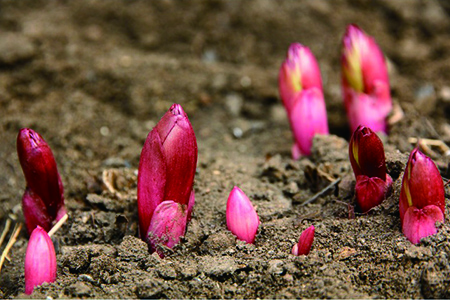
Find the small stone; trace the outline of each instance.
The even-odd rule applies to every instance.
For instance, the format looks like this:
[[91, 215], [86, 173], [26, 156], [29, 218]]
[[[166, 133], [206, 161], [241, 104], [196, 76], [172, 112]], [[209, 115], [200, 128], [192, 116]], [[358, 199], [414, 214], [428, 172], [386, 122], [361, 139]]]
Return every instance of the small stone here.
[[205, 273], [205, 275], [213, 277], [219, 279], [227, 277], [231, 275], [236, 271], [238, 267], [233, 258], [229, 257], [217, 257], [205, 256], [202, 260], [202, 264], [201, 271]]
[[77, 282], [73, 284], [66, 288], [66, 293], [70, 294], [71, 296], [78, 297], [89, 297], [91, 294], [91, 289], [86, 283], [82, 282]]
[[27, 60], [33, 57], [36, 51], [34, 46], [30, 39], [27, 38], [27, 37], [17, 33], [4, 33], [0, 35], [0, 65], [11, 65], [23, 61]]
[[240, 115], [242, 109], [243, 101], [242, 97], [239, 95], [234, 93], [226, 96], [225, 101], [225, 105], [228, 112], [234, 117], [236, 117]]
[[283, 265], [283, 261], [281, 260], [276, 260], [278, 259], [269, 261], [269, 263], [268, 272], [272, 275], [282, 275], [284, 271]]

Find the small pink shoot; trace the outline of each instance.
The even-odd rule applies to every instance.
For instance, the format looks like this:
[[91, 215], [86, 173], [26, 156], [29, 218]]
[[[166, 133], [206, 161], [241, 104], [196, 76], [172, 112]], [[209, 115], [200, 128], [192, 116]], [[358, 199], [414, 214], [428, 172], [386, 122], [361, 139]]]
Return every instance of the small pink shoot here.
[[55, 250], [51, 240], [46, 231], [38, 225], [33, 231], [30, 237], [27, 248], [25, 260], [25, 293], [29, 295], [34, 291], [34, 287], [38, 286], [45, 282], [53, 283], [56, 279], [57, 267]]
[[231, 192], [228, 199], [227, 204], [226, 213], [227, 227], [238, 239], [252, 244], [254, 242], [258, 228], [260, 223], [259, 218], [257, 214], [255, 209], [249, 199], [245, 194], [239, 187], [235, 186]]
[[312, 224], [311, 226], [304, 230], [301, 234], [299, 240], [299, 242], [295, 244], [294, 245], [292, 249], [292, 254], [296, 256], [304, 255], [308, 255], [310, 252], [314, 239], [315, 232], [315, 228]]

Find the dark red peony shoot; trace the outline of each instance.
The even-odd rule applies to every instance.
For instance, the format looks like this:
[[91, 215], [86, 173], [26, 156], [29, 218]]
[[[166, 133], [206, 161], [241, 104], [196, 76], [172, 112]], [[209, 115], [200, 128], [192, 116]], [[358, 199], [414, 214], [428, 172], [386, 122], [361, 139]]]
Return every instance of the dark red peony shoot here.
[[38, 286], [45, 282], [53, 282], [56, 280], [57, 266], [55, 250], [51, 239], [45, 230], [38, 225], [33, 231], [30, 237], [27, 248], [25, 259], [25, 293], [29, 295], [33, 292], [35, 286]]
[[17, 139], [17, 150], [20, 163], [26, 180], [27, 186], [22, 199], [22, 203], [23, 211], [28, 232], [30, 234], [39, 225], [48, 232], [53, 224], [66, 214], [64, 203], [63, 187], [54, 157], [50, 148], [43, 138], [36, 132], [31, 129], [25, 128], [20, 130]]
[[445, 196], [443, 180], [435, 164], [431, 159], [415, 148], [411, 153], [403, 176], [399, 207], [400, 215], [402, 223], [402, 230], [405, 235], [412, 243], [417, 244], [423, 238], [437, 233], [436, 222], [444, 223], [445, 215]]
[[386, 195], [391, 189], [392, 181], [391, 177], [386, 173], [386, 169], [384, 148], [382, 143], [378, 136], [368, 127], [360, 125], [352, 135], [349, 146], [349, 157], [356, 179], [355, 193], [357, 202], [362, 212], [366, 212], [372, 208], [378, 205], [385, 199]]
[[[179, 242], [180, 237], [184, 235], [186, 226], [189, 221], [195, 200], [193, 185], [197, 161], [197, 144], [193, 129], [186, 114], [179, 104], [174, 104], [148, 135], [141, 153], [138, 177], [138, 207], [140, 236], [144, 241], [148, 242], [152, 251], [157, 251], [160, 244], [171, 248]], [[163, 257], [162, 251], [157, 252]]]

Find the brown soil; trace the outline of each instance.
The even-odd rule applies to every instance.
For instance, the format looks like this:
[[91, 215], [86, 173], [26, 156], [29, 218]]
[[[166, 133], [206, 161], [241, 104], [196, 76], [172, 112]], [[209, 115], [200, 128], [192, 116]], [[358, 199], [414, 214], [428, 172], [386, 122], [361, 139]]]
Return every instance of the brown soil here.
[[[447, 120], [450, 110], [450, 5], [444, 1], [263, 1], [87, 1], [0, 1], [0, 146], [0, 227], [12, 212], [21, 218], [20, 201], [25, 185], [15, 149], [15, 139], [20, 128], [29, 127], [39, 132], [53, 149], [65, 187], [66, 204], [71, 218], [53, 238], [57, 249], [58, 277], [55, 283], [45, 284], [33, 293], [31, 297], [94, 298], [335, 298], [386, 297], [393, 298], [450, 297], [450, 226], [445, 222], [437, 234], [414, 246], [401, 234], [398, 200], [402, 171], [412, 146], [407, 137], [433, 138], [450, 143], [450, 125]], [[394, 181], [394, 192], [380, 207], [352, 219], [354, 179], [347, 154], [349, 132], [340, 94], [340, 41], [347, 23], [356, 23], [376, 38], [390, 61], [392, 95], [406, 115], [392, 127], [385, 144], [388, 170]], [[147, 134], [173, 102], [181, 103], [189, 116], [198, 140], [199, 156], [195, 187], [197, 203], [185, 237], [164, 259], [148, 253], [146, 244], [137, 238], [136, 175], [140, 152]], [[289, 44], [296, 40], [310, 47], [320, 62], [332, 136], [316, 138], [312, 157], [293, 161], [289, 158], [292, 139], [286, 116], [277, 92], [277, 73]], [[254, 246], [237, 241], [226, 228], [225, 208], [228, 195], [234, 185], [241, 187], [257, 207], [262, 223]], [[0, 274], [0, 297], [24, 298], [24, 257], [28, 236], [22, 232]], [[316, 226], [316, 237], [309, 257], [295, 257], [289, 254], [301, 231], [312, 224]], [[444, 177], [450, 178], [449, 159], [435, 148], [432, 154]], [[337, 177], [341, 182], [310, 204], [301, 205]], [[110, 192], [102, 183], [102, 172], [116, 190]]]

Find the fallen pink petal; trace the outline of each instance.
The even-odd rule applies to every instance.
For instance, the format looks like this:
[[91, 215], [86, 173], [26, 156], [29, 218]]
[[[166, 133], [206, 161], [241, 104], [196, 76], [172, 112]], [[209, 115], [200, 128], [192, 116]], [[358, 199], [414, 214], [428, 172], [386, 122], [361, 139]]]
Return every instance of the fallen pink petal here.
[[227, 227], [238, 239], [250, 243], [254, 243], [260, 222], [257, 213], [250, 200], [239, 187], [235, 186], [230, 194], [227, 202], [226, 215]]

